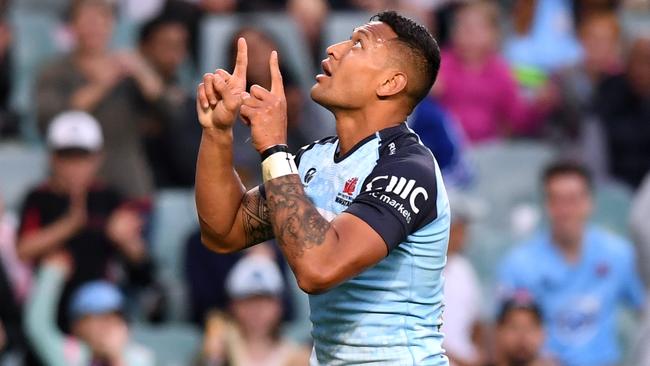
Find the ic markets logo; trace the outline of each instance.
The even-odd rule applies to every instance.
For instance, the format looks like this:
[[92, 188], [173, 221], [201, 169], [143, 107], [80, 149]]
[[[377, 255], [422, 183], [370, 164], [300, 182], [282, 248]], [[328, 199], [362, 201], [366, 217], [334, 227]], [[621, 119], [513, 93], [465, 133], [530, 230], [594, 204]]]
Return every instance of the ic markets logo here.
[[[371, 196], [377, 198], [381, 201], [396, 209], [401, 216], [409, 223], [412, 221], [411, 212], [404, 206], [407, 202], [411, 211], [416, 214], [421, 211], [417, 204], [427, 201], [429, 197], [427, 190], [420, 186], [416, 186], [416, 181], [413, 179], [408, 179], [400, 177], [384, 175], [375, 177], [366, 185], [365, 192], [369, 192]], [[386, 194], [391, 192], [393, 195]]]

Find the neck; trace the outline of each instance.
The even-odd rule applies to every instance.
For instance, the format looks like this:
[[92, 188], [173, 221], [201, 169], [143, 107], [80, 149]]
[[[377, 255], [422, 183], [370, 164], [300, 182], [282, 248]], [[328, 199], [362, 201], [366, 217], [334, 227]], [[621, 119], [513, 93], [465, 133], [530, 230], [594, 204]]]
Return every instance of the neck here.
[[384, 111], [371, 113], [361, 110], [359, 111], [337, 111], [333, 112], [336, 120], [336, 130], [339, 141], [339, 154], [343, 155], [350, 151], [356, 144], [365, 138], [385, 128], [398, 125], [406, 120], [407, 116], [395, 111]]
[[562, 253], [565, 258], [568, 262], [573, 263], [577, 262], [580, 258], [582, 246], [583, 235], [581, 230], [579, 233], [573, 235], [564, 233], [553, 232], [553, 241], [557, 246]]
[[74, 52], [75, 57], [79, 58], [80, 59], [88, 59], [99, 58], [103, 57], [107, 54], [107, 50], [105, 49], [98, 49], [88, 48], [78, 47]]

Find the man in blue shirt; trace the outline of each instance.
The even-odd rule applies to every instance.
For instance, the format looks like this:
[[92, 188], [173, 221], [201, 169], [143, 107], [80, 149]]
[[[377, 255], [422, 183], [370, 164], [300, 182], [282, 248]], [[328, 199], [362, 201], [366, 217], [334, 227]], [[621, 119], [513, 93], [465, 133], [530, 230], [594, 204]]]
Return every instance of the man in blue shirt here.
[[595, 366], [616, 364], [620, 359], [620, 351], [617, 344], [616, 329], [617, 309], [622, 303], [639, 310], [644, 304], [645, 294], [636, 270], [634, 248], [623, 239], [587, 223], [593, 206], [591, 177], [586, 169], [578, 164], [564, 162], [548, 166], [543, 177], [546, 209], [549, 221], [549, 228], [540, 232], [530, 241], [516, 247], [507, 256], [501, 266], [499, 275], [501, 292], [528, 291], [541, 306], [547, 333], [546, 347], [564, 366]]
[[[276, 52], [270, 58], [272, 80], [271, 91], [255, 85], [245, 92], [246, 42], [239, 39], [236, 67], [232, 75], [223, 70], [205, 76], [198, 88], [197, 110], [203, 133], [197, 166], [196, 199], [204, 245], [218, 252], [236, 251], [274, 237], [296, 277], [298, 284], [310, 297], [314, 344], [311, 365], [394, 365], [445, 366], [449, 364], [442, 348], [442, 271], [445, 265], [449, 228], [449, 204], [439, 168], [431, 153], [404, 122], [413, 109], [428, 93], [439, 69], [440, 56], [437, 44], [424, 27], [394, 12], [382, 12], [354, 31], [349, 39], [328, 47], [323, 69], [311, 91], [312, 99], [330, 110], [335, 115], [337, 135], [320, 140], [301, 149], [294, 159], [287, 151], [287, 108]], [[262, 157], [263, 185], [246, 192], [232, 165], [232, 125], [238, 112], [251, 127], [252, 144]]]

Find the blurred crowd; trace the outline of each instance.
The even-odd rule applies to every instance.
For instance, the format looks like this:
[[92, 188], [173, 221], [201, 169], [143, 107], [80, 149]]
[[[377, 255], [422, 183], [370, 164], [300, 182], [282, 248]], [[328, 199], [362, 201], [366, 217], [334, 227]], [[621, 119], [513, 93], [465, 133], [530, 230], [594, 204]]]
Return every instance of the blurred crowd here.
[[[180, 234], [172, 229], [189, 213], [166, 209], [162, 198], [169, 192], [191, 193], [201, 129], [195, 118], [195, 86], [203, 73], [233, 65], [237, 37], [245, 37], [248, 43], [247, 83], [270, 87], [269, 54], [278, 49], [288, 106], [288, 143], [293, 150], [334, 132], [333, 117], [310, 101], [307, 93], [330, 42], [346, 40], [353, 28], [381, 9], [397, 9], [426, 25], [438, 41], [443, 55], [439, 76], [430, 94], [407, 120], [436, 157], [450, 194], [452, 226], [445, 280], [444, 344], [453, 366], [567, 366], [650, 365], [650, 306], [646, 297], [650, 277], [650, 0], [107, 0], [1, 0], [0, 13], [0, 366], [33, 365], [307, 365], [311, 349], [305, 301], [276, 246], [271, 241], [233, 255], [212, 253], [201, 244], [197, 224]], [[235, 129], [235, 161], [244, 185], [251, 187], [261, 182], [259, 156], [249, 145], [250, 132], [240, 122]], [[178, 250], [161, 260], [162, 243], [171, 229]], [[603, 194], [614, 190], [624, 197], [615, 212]], [[515, 186], [523, 181], [529, 194], [522, 206]], [[44, 164], [20, 164], [36, 152]], [[542, 149], [544, 158], [527, 160], [527, 153]]]

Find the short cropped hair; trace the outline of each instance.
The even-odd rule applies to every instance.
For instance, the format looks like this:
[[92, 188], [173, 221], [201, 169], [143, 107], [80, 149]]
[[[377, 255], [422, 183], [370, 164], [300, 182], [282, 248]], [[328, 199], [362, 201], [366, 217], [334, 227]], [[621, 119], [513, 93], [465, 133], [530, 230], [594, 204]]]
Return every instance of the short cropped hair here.
[[440, 66], [440, 51], [436, 41], [426, 28], [413, 20], [399, 14], [394, 11], [383, 11], [371, 17], [370, 21], [378, 21], [387, 24], [397, 35], [397, 40], [409, 51], [405, 53], [417, 74], [415, 78], [415, 87], [410, 92], [414, 106], [427, 96], [436, 79]]
[[139, 34], [139, 43], [144, 44], [151, 40], [153, 36], [157, 31], [166, 26], [171, 25], [177, 25], [181, 26], [185, 29], [185, 23], [178, 17], [170, 15], [164, 14], [165, 15], [160, 15], [146, 22], [141, 28]]
[[586, 185], [591, 192], [593, 189], [593, 178], [591, 173], [587, 167], [580, 163], [575, 161], [565, 160], [567, 161], [560, 161], [552, 163], [545, 168], [542, 175], [542, 182], [545, 187], [554, 177], [565, 175], [576, 175], [583, 179]]

